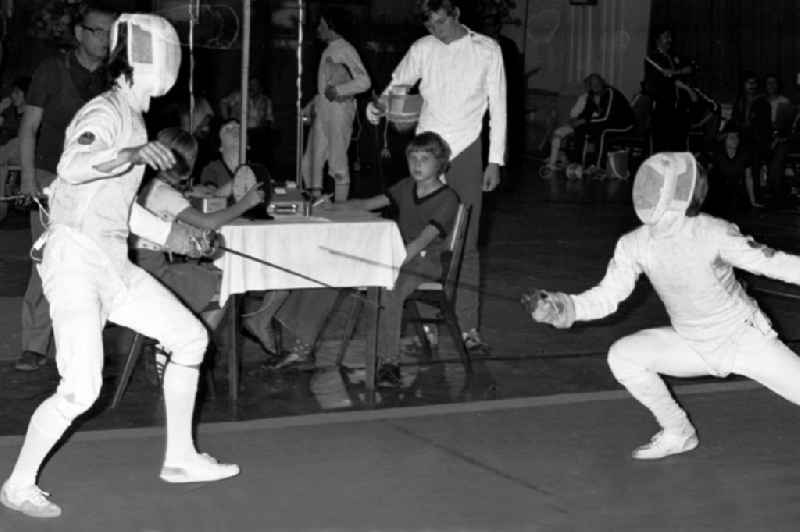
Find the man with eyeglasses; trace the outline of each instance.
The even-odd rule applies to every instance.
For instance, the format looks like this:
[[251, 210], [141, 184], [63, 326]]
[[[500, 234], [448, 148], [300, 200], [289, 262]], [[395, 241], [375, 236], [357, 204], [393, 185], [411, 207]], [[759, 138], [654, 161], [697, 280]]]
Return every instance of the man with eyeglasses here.
[[[110, 28], [116, 16], [113, 10], [97, 5], [88, 5], [79, 13], [74, 25], [74, 34], [77, 46], [69, 53], [49, 58], [42, 62], [35, 71], [26, 98], [26, 104], [19, 130], [21, 170], [21, 192], [32, 196], [42, 196], [44, 188], [49, 186], [55, 178], [56, 167], [62, 152], [66, 127], [80, 107], [105, 89], [107, 82], [102, 66], [108, 54]], [[45, 363], [51, 334], [49, 307], [42, 290], [42, 283], [36, 268], [32, 268], [22, 307], [22, 352], [15, 365], [16, 370], [33, 372]], [[40, 210], [34, 208], [30, 214], [31, 240], [35, 242], [44, 231]]]
[[[459, 22], [460, 12], [455, 0], [417, 0], [417, 11], [430, 34], [414, 42], [393, 73], [391, 81], [384, 94], [401, 85], [414, 86], [418, 81], [423, 103], [416, 132], [432, 131], [442, 136], [452, 149], [451, 164], [446, 176], [447, 184], [457, 192], [462, 203], [471, 208], [455, 305], [465, 345], [471, 351], [486, 351], [487, 347], [478, 333], [480, 268], [477, 245], [482, 193], [494, 190], [500, 182], [500, 166], [504, 166], [506, 146], [506, 80], [501, 49], [497, 42], [491, 38], [473, 31]], [[489, 110], [489, 139], [488, 164], [484, 167], [481, 142], [484, 114]], [[367, 106], [367, 119], [374, 124], [379, 121], [379, 113], [374, 103]]]

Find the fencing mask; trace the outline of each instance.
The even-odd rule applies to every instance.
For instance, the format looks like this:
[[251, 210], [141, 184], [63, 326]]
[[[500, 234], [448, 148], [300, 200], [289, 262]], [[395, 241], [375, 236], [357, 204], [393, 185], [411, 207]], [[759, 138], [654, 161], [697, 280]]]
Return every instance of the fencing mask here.
[[665, 152], [653, 155], [644, 161], [637, 172], [634, 182], [632, 192], [634, 209], [637, 215], [644, 224], [654, 225], [658, 223], [667, 212], [684, 215], [692, 200], [697, 180], [697, 163], [693, 155], [687, 152]]
[[164, 95], [174, 84], [177, 78], [181, 60], [181, 48], [178, 36], [172, 25], [165, 19], [156, 14], [121, 14], [112, 27], [110, 37], [110, 47], [114, 55], [125, 52], [128, 63], [133, 70], [132, 90], [142, 110], [149, 109], [150, 98]]

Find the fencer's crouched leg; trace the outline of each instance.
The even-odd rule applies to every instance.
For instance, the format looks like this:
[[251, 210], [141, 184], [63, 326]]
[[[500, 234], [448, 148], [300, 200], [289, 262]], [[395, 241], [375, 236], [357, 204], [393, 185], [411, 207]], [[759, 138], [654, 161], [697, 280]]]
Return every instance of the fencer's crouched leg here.
[[800, 405], [800, 357], [785, 345], [778, 337], [764, 316], [756, 315], [752, 321], [747, 324], [743, 333], [737, 340], [736, 353], [733, 358], [732, 372], [753, 379], [794, 404]]
[[166, 414], [166, 449], [161, 478], [169, 482], [199, 482], [217, 480], [238, 474], [238, 466], [230, 464], [219, 464], [212, 457], [197, 452], [192, 437], [192, 425], [200, 366], [203, 360], [208, 341], [208, 334], [202, 323], [167, 289], [143, 270], [134, 266], [129, 277], [129, 289], [125, 298], [116, 304], [109, 319], [157, 340], [171, 355], [163, 379]]
[[675, 401], [660, 374], [682, 377], [690, 377], [709, 374], [709, 370], [700, 356], [692, 350], [671, 327], [643, 330], [622, 338], [611, 346], [608, 356], [608, 364], [612, 373], [634, 398], [651, 411], [662, 429], [650, 442], [633, 451], [633, 457], [639, 459], [653, 459], [692, 450], [699, 444], [695, 430], [684, 410]]

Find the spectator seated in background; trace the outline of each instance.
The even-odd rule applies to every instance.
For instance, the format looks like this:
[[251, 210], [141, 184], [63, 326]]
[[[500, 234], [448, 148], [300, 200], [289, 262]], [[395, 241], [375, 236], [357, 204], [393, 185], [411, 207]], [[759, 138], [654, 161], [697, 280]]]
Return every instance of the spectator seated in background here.
[[[572, 118], [568, 124], [556, 130], [553, 143], [559, 145], [563, 137], [571, 133], [570, 128], [577, 132], [579, 142], [582, 164], [586, 165], [592, 170], [604, 167], [604, 158], [610, 137], [615, 134], [629, 133], [635, 127], [635, 118], [629, 102], [619, 90], [611, 86], [598, 74], [591, 74], [586, 78], [587, 90], [586, 102], [577, 118]], [[551, 146], [551, 156], [547, 167], [552, 170], [556, 166], [555, 161], [558, 156], [558, 146], [554, 151]], [[576, 111], [581, 102], [580, 97], [572, 112]], [[588, 152], [591, 145], [594, 149], [593, 155]]]
[[14, 80], [9, 95], [0, 101], [0, 185], [3, 191], [8, 178], [8, 165], [20, 165], [20, 147], [18, 135], [18, 131], [25, 108], [25, 95], [31, 81], [31, 77], [19, 77]]
[[10, 88], [9, 95], [0, 100], [0, 163], [13, 164], [19, 164], [19, 144], [17, 134], [24, 112], [26, 100], [25, 96], [31, 81], [30, 77], [23, 76], [16, 78]]
[[[611, 86], [599, 74], [591, 74], [589, 78], [590, 87], [596, 108], [588, 118], [586, 126], [586, 138], [583, 151], [583, 164], [591, 168], [603, 169], [605, 165], [605, 157], [609, 142], [614, 135], [631, 133], [635, 125], [635, 117], [629, 101], [619, 90]], [[591, 142], [595, 148], [594, 156], [589, 156], [587, 148]]]
[[[211, 213], [203, 213], [192, 207], [180, 190], [190, 177], [197, 154], [197, 141], [193, 136], [177, 127], [161, 130], [156, 138], [173, 152], [178, 163], [172, 170], [161, 172], [142, 188], [137, 201], [148, 210], [167, 221], [179, 221], [191, 226], [211, 231], [233, 220], [249, 209], [263, 202], [263, 193], [258, 186], [254, 187], [238, 202], [223, 210]], [[212, 300], [219, 290], [220, 271], [207, 262], [192, 260], [171, 261], [161, 247], [141, 238], [133, 237], [133, 261], [147, 271], [168, 288], [213, 331], [218, 326], [222, 317], [222, 311]]]
[[195, 196], [207, 196], [230, 197], [232, 193], [233, 176], [240, 165], [240, 125], [237, 120], [229, 119], [219, 129], [219, 149], [220, 157], [210, 162], [202, 169], [198, 183], [192, 190], [191, 194]]
[[[247, 124], [248, 146], [253, 148], [252, 155], [249, 160], [263, 164], [270, 168], [272, 167], [272, 147], [274, 143], [273, 135], [274, 115], [272, 101], [264, 91], [261, 82], [255, 77], [249, 78], [248, 93]], [[241, 120], [241, 91], [237, 89], [220, 100], [220, 117], [222, 121], [235, 120]]]
[[590, 97], [589, 75], [584, 80], [584, 92], [580, 94], [569, 112], [569, 118], [566, 123], [555, 129], [551, 141], [550, 156], [546, 165], [543, 169], [542, 176], [547, 177], [559, 168], [559, 158], [561, 155], [562, 144], [566, 138], [578, 131], [582, 136], [582, 129], [587, 121], [582, 117]]
[[742, 205], [748, 204], [753, 208], [759, 208], [763, 206], [756, 199], [753, 175], [753, 161], [752, 154], [742, 146], [740, 139], [740, 133], [734, 125], [729, 125], [723, 134], [723, 141], [716, 150], [709, 166], [709, 187], [707, 209], [709, 213], [730, 220], [742, 212]]

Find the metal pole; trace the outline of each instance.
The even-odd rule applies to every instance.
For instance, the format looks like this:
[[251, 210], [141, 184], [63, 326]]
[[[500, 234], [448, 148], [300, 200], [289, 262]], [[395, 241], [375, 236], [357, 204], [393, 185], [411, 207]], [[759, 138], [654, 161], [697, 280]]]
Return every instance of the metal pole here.
[[189, 99], [189, 132], [194, 134], [195, 123], [194, 122], [195, 117], [194, 113], [195, 109], [194, 84], [195, 56], [194, 58], [194, 26], [196, 22], [196, 17], [199, 12], [199, 0], [191, 0], [188, 6], [189, 10]]
[[304, 0], [298, 0], [298, 31], [297, 54], [297, 73], [296, 86], [297, 90], [296, 111], [296, 154], [295, 177], [298, 188], [302, 188], [302, 174], [303, 142], [304, 136], [302, 114], [302, 80], [303, 68], [302, 57], [303, 39], [304, 35], [303, 31], [304, 23]]
[[243, 17], [242, 50], [241, 85], [240, 89], [241, 99], [240, 128], [240, 154], [239, 159], [241, 165], [247, 163], [247, 123], [249, 99], [249, 85], [250, 51], [251, 17], [251, 0], [243, 0]]

